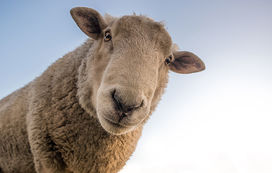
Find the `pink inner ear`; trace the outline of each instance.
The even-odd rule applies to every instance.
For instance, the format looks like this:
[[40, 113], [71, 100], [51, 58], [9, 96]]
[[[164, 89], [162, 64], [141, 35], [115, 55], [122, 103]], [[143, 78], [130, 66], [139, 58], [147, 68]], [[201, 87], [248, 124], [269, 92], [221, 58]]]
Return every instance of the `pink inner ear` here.
[[76, 23], [83, 32], [90, 37], [94, 39], [98, 39], [102, 30], [107, 27], [103, 19], [100, 14], [96, 11], [92, 9], [84, 7], [76, 7], [72, 9], [71, 10], [71, 14]]
[[[175, 68], [179, 70], [191, 68], [196, 63], [194, 59], [195, 58], [193, 58], [189, 56], [182, 56], [180, 57], [179, 57], [176, 59], [175, 60], [172, 64]], [[199, 63], [198, 66], [201, 66]]]
[[197, 72], [201, 71], [205, 69], [205, 66], [201, 59], [197, 57], [197, 56], [190, 52], [182, 51], [175, 53], [175, 60], [174, 62], [170, 64], [170, 69], [175, 72], [185, 74], [190, 73]]
[[200, 61], [198, 60], [200, 59], [196, 59], [189, 56], [184, 56], [181, 58], [183, 62], [183, 64], [190, 65], [190, 64], [194, 66], [198, 69], [201, 69], [202, 66]]
[[194, 59], [192, 57], [188, 56], [183, 56], [177, 59], [177, 60], [181, 62], [183, 64], [191, 64], [195, 63]]

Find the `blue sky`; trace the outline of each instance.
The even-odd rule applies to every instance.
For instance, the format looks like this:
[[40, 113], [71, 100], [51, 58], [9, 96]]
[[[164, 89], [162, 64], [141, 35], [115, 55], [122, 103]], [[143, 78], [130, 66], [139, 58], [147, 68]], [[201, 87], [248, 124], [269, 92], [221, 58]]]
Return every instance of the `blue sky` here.
[[101, 0], [71, 0], [59, 1], [1, 0], [0, 5], [0, 85], [0, 98], [23, 86], [38, 76], [51, 64], [57, 59], [78, 46], [88, 38], [77, 27], [70, 16], [69, 10], [73, 7], [80, 6], [85, 6], [93, 8], [103, 14], [108, 13], [114, 16], [119, 16], [132, 13], [148, 15], [158, 21], [163, 21], [174, 42], [178, 44], [182, 50], [192, 51], [204, 60], [207, 68], [204, 72], [187, 75], [181, 75], [170, 73], [170, 79], [168, 87], [157, 109], [145, 126], [143, 135], [135, 152], [121, 173], [147, 172], [196, 173], [203, 172], [260, 173], [272, 172], [272, 141], [271, 137], [272, 111], [272, 31], [272, 1], [266, 0], [205, 0], [156, 1], [152, 0], [148, 1], [140, 0], [136, 1], [122, 0], [109, 1]]

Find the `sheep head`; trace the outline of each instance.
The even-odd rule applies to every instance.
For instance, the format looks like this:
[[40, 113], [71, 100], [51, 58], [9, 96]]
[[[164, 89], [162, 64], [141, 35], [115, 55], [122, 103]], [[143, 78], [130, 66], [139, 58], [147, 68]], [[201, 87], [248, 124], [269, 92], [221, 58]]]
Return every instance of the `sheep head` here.
[[81, 30], [95, 41], [93, 44], [88, 55], [86, 66], [89, 85], [90, 99], [89, 104], [85, 104], [85, 107], [92, 106], [100, 123], [105, 130], [111, 134], [118, 135], [126, 133], [142, 125], [149, 116], [156, 106], [166, 86], [168, 78], [168, 71], [172, 70], [173, 72], [185, 74], [201, 71], [205, 69], [205, 65], [197, 56], [190, 52], [174, 50], [171, 38], [162, 24], [144, 16], [130, 15], [132, 16], [124, 16], [120, 18], [104, 18], [96, 11], [92, 9], [83, 7], [76, 7], [71, 10], [71, 15]]

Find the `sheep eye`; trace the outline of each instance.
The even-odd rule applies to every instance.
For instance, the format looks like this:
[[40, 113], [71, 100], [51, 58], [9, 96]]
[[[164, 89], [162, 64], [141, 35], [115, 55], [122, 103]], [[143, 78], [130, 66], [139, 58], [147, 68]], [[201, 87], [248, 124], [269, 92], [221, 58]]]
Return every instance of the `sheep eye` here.
[[112, 38], [110, 31], [107, 31], [105, 32], [104, 41], [106, 41], [106, 42], [111, 40]]
[[170, 64], [173, 58], [172, 59], [172, 55], [168, 56], [165, 60], [165, 62], [168, 66]]

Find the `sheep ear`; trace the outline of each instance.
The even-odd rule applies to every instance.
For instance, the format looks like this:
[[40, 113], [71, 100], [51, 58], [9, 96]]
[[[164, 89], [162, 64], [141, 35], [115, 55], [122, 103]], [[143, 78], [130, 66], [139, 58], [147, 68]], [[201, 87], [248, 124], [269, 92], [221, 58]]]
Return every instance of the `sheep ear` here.
[[175, 51], [174, 53], [173, 51], [174, 60], [171, 64], [170, 62], [170, 70], [171, 70], [177, 73], [185, 74], [197, 72], [201, 71], [205, 69], [205, 65], [201, 59], [193, 53], [185, 51]]
[[84, 7], [75, 7], [70, 10], [71, 15], [74, 20], [81, 30], [87, 35], [92, 38], [97, 40], [102, 34], [103, 28], [104, 30], [107, 26], [103, 18], [98, 12], [93, 9]]

